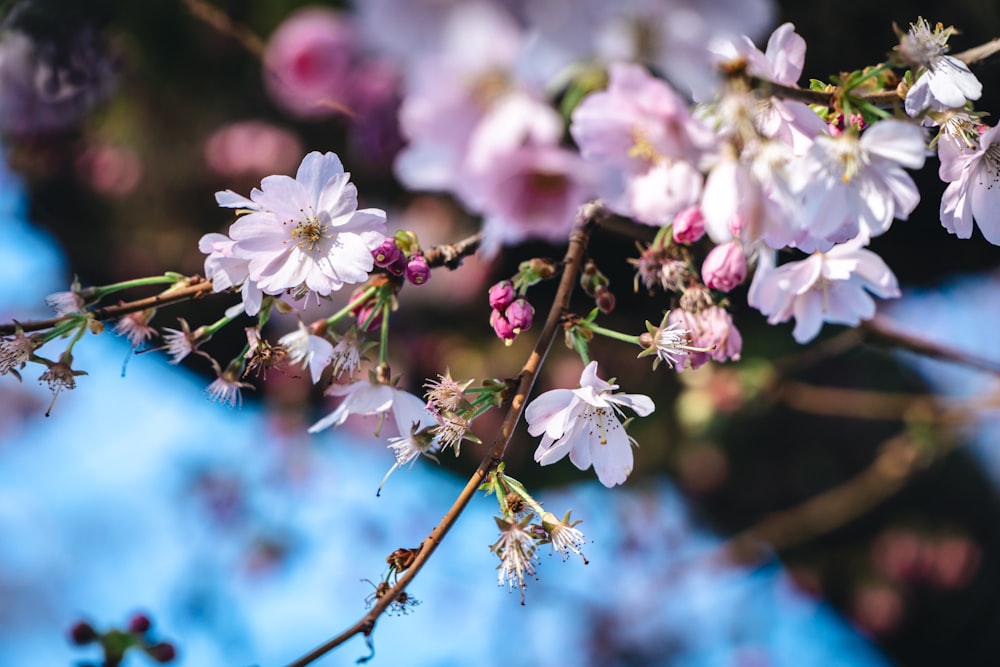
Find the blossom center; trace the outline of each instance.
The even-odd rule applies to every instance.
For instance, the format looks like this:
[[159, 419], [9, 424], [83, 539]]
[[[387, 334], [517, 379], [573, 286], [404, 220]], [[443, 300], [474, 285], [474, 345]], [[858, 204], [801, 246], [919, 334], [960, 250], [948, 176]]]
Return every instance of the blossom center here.
[[298, 248], [312, 253], [318, 249], [323, 239], [332, 237], [328, 233], [329, 225], [322, 224], [319, 220], [317, 216], [313, 215], [298, 221], [295, 227], [291, 232], [291, 238]]
[[604, 408], [589, 406], [586, 410], [583, 416], [590, 426], [589, 435], [593, 436], [595, 425], [600, 437], [600, 445], [608, 445], [607, 429], [605, 421], [605, 417], [608, 410]]

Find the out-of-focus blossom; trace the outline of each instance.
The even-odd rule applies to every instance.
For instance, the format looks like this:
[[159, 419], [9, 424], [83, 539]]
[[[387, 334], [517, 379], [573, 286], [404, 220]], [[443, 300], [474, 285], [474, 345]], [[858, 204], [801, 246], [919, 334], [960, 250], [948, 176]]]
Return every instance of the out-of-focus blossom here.
[[230, 249], [231, 257], [247, 260], [248, 279], [266, 294], [281, 294], [287, 290], [300, 291], [326, 296], [347, 284], [364, 282], [374, 266], [372, 252], [385, 240], [385, 212], [378, 209], [357, 209], [357, 191], [335, 153], [312, 152], [304, 158], [294, 179], [284, 175], [264, 177], [260, 189], [254, 188], [249, 199], [229, 190], [216, 193], [219, 206], [248, 210], [229, 228], [230, 236], [235, 243]]
[[623, 483], [633, 469], [633, 455], [631, 449], [635, 442], [626, 432], [622, 423], [623, 407], [627, 407], [642, 417], [652, 413], [655, 406], [648, 396], [636, 394], [614, 393], [619, 387], [597, 377], [597, 362], [592, 360], [582, 372], [579, 389], [555, 389], [541, 394], [526, 407], [525, 417], [530, 435], [543, 437], [535, 453], [535, 460], [542, 465], [549, 465], [569, 454], [571, 462], [579, 469], [585, 470], [593, 466], [600, 482], [608, 488]]
[[269, 38], [264, 58], [265, 83], [272, 97], [278, 104], [293, 114], [305, 118], [324, 117], [348, 111], [352, 70], [356, 63], [359, 49], [357, 28], [348, 14], [328, 8], [315, 6], [303, 8], [290, 15]]
[[303, 151], [300, 139], [290, 131], [267, 122], [255, 120], [248, 120], [225, 125], [214, 131], [205, 142], [204, 153], [206, 163], [211, 170], [223, 176], [238, 176], [286, 173], [294, 169], [299, 158]]
[[1000, 244], [1000, 146], [1000, 125], [986, 130], [979, 138], [978, 145], [972, 150], [948, 140], [952, 148], [947, 148], [944, 139], [939, 145], [940, 162], [939, 177], [949, 184], [943, 195], [940, 207], [940, 219], [945, 229], [961, 238], [971, 238], [974, 220], [986, 239], [995, 246]]
[[404, 436], [411, 433], [415, 425], [419, 429], [431, 426], [435, 423], [423, 400], [414, 395], [386, 384], [364, 380], [359, 380], [346, 385], [336, 384], [330, 386], [325, 393], [331, 396], [343, 397], [343, 401], [334, 411], [314, 424], [308, 429], [308, 433], [316, 433], [332, 426], [340, 426], [352, 415], [385, 415], [392, 414], [399, 433]]
[[154, 336], [158, 332], [149, 323], [155, 313], [155, 309], [147, 309], [125, 315], [116, 322], [114, 330], [117, 335], [124, 335], [132, 347], [137, 349]]
[[798, 343], [804, 343], [814, 338], [819, 332], [824, 322], [855, 326], [875, 315], [875, 304], [867, 290], [882, 298], [898, 297], [900, 293], [896, 278], [889, 268], [879, 256], [863, 247], [863, 239], [859, 238], [837, 246], [826, 252], [816, 252], [804, 260], [786, 263], [776, 268], [770, 267], [770, 260], [762, 258], [749, 293], [748, 302], [766, 316], [772, 325], [794, 317], [797, 322], [792, 335]]
[[143, 173], [142, 161], [135, 151], [126, 147], [107, 144], [91, 146], [78, 157], [75, 165], [79, 177], [97, 193], [109, 196], [123, 196], [132, 192], [140, 183]]
[[105, 99], [111, 92], [116, 68], [101, 39], [93, 29], [84, 27], [59, 40], [35, 39], [19, 30], [6, 30], [0, 33], [0, 131], [19, 136], [65, 131], [76, 125], [89, 110]]
[[764, 193], [761, 185], [748, 167], [737, 159], [736, 155], [727, 152], [709, 171], [700, 203], [708, 236], [716, 243], [725, 243], [737, 237], [751, 243], [758, 238], [764, 213]]
[[907, 33], [902, 36], [897, 51], [901, 60], [915, 69], [916, 80], [907, 92], [904, 104], [905, 111], [911, 116], [916, 116], [926, 110], [938, 111], [946, 109], [963, 107], [967, 100], [978, 100], [982, 93], [982, 84], [963, 61], [945, 54], [950, 50], [947, 43], [955, 28], [945, 28], [939, 23], [932, 31], [927, 19], [920, 18], [916, 23], [912, 23]]
[[652, 76], [638, 65], [618, 63], [610, 65], [607, 89], [587, 96], [574, 111], [570, 130], [584, 157], [597, 163], [613, 166], [622, 172], [618, 185], [609, 182], [608, 191], [602, 193], [612, 209], [648, 224], [663, 225], [682, 209], [696, 203], [701, 190], [702, 177], [694, 166], [704, 153], [714, 146], [715, 140], [712, 131], [691, 116], [686, 102], [665, 82]]
[[889, 119], [873, 125], [859, 136], [854, 132], [846, 132], [837, 138], [825, 135], [817, 137], [809, 151], [793, 169], [800, 180], [798, 190], [804, 201], [804, 221], [806, 230], [817, 239], [833, 243], [845, 242], [863, 232], [870, 237], [879, 235], [888, 230], [894, 218], [906, 219], [919, 202], [919, 190], [903, 168], [918, 169], [924, 165], [926, 147], [922, 128], [911, 122]]
[[229, 363], [223, 371], [213, 359], [213, 364], [216, 368], [217, 377], [205, 390], [209, 400], [232, 407], [242, 406], [242, 388], [253, 388], [253, 385], [240, 381], [243, 368], [242, 362]]
[[702, 279], [706, 286], [724, 292], [730, 291], [745, 280], [747, 273], [747, 264], [742, 245], [739, 241], [732, 241], [715, 246], [709, 253], [702, 264]]
[[[713, 44], [713, 50], [721, 60], [743, 60], [748, 73], [766, 80], [795, 88], [804, 66], [806, 47], [805, 40], [795, 32], [793, 23], [785, 23], [774, 30], [768, 40], [765, 52], [761, 52], [746, 34], [736, 41], [720, 41]], [[762, 100], [754, 95], [754, 124], [764, 137], [781, 141], [791, 146], [796, 154], [801, 154], [811, 145], [813, 137], [825, 131], [826, 123], [804, 103], [767, 96]]]

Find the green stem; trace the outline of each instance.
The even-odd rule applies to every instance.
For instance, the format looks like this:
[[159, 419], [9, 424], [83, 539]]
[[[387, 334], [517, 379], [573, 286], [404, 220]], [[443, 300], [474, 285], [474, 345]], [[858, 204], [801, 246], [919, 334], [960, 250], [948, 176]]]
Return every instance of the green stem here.
[[593, 323], [588, 323], [583, 326], [594, 333], [610, 338], [624, 342], [642, 346], [641, 345], [638, 336], [626, 334], [602, 327]]
[[389, 300], [384, 300], [382, 306], [382, 317], [380, 337], [380, 364], [387, 365], [388, 361], [388, 345], [389, 325], [390, 309], [391, 305]]
[[356, 298], [351, 301], [345, 306], [327, 319], [326, 320], [327, 325], [333, 325], [356, 308], [372, 297], [379, 288], [373, 285], [368, 287]]
[[154, 276], [129, 280], [102, 286], [92, 288], [98, 299], [102, 298], [109, 294], [135, 287], [164, 284], [175, 284], [185, 278], [183, 275], [173, 272], [169, 272], [161, 276]]

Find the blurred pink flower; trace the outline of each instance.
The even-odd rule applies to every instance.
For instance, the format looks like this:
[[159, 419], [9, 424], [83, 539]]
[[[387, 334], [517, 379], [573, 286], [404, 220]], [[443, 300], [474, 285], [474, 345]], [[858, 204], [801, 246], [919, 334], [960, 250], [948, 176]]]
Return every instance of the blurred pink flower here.
[[357, 30], [351, 18], [346, 13], [319, 6], [300, 9], [289, 16], [270, 37], [264, 57], [265, 82], [271, 96], [277, 104], [294, 115], [305, 118], [319, 118], [350, 111], [351, 76], [358, 57]]
[[130, 148], [108, 144], [90, 146], [77, 158], [75, 166], [78, 175], [91, 189], [100, 194], [111, 196], [123, 196], [133, 191], [142, 179], [143, 165], [137, 153]]
[[214, 131], [205, 143], [204, 152], [206, 163], [211, 170], [223, 176], [262, 175], [288, 172], [295, 168], [303, 150], [302, 143], [296, 135], [289, 130], [261, 121], [251, 120], [227, 124]]
[[702, 278], [706, 286], [724, 292], [728, 292], [744, 281], [747, 275], [747, 263], [741, 243], [737, 241], [732, 241], [715, 246], [709, 253], [702, 265]]

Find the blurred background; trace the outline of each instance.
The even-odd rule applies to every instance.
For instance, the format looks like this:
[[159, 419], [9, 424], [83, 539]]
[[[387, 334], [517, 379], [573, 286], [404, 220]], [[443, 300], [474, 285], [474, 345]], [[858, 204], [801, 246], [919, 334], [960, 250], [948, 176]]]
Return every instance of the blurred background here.
[[[881, 665], [994, 664], [1000, 641], [992, 631], [1000, 620], [1000, 445], [992, 412], [995, 376], [868, 345], [832, 326], [807, 349], [794, 343], [789, 325], [770, 327], [737, 291], [730, 300], [745, 343], [741, 362], [682, 374], [654, 372], [629, 349], [596, 341], [592, 352], [627, 391], [652, 395], [657, 414], [629, 427], [639, 442], [635, 470], [624, 488], [607, 490], [566, 462], [541, 470], [530, 460], [535, 444], [522, 432], [511, 447], [507, 469], [553, 512], [583, 519], [588, 564], [542, 555], [538, 581], [529, 581], [526, 606], [496, 587], [492, 499], [477, 499], [410, 591], [421, 603], [378, 623], [373, 664], [484, 665]], [[393, 459], [364, 422], [349, 430], [306, 437], [305, 428], [333, 406], [303, 376], [272, 371], [236, 410], [205, 401], [203, 389], [214, 375], [203, 359], [169, 367], [162, 353], [130, 354], [129, 344], [110, 333], [85, 339], [75, 357], [88, 374], [43, 417], [52, 394], [31, 376], [0, 381], [0, 659], [3, 665], [62, 665], [98, 659], [65, 638], [70, 625], [84, 618], [100, 628], [123, 625], [135, 610], [151, 615], [156, 632], [176, 644], [183, 665], [284, 665], [361, 617], [392, 549], [415, 546], [436, 523], [479, 460], [477, 447], [394, 474], [380, 498], [374, 492]], [[93, 286], [166, 271], [202, 273], [199, 237], [227, 229], [232, 216], [213, 201], [217, 189], [246, 193], [268, 174], [293, 172], [309, 150], [338, 152], [367, 205], [387, 209], [391, 228], [415, 230], [425, 248], [475, 232], [478, 220], [453, 197], [409, 192], [394, 178], [393, 161], [404, 144], [397, 121], [406, 60], [392, 49], [391, 3], [314, 3], [236, 0], [130, 3], [6, 2], [0, 46], [0, 122], [6, 166], [0, 176], [0, 320], [49, 318], [43, 298], [73, 280]], [[998, 361], [992, 334], [1000, 325], [997, 249], [979, 237], [958, 241], [937, 221], [941, 184], [932, 158], [916, 178], [924, 199], [914, 214], [872, 244], [901, 279], [904, 297], [878, 311], [901, 330]], [[470, 257], [457, 272], [437, 271], [427, 287], [406, 291], [393, 325], [393, 366], [411, 389], [448, 367], [456, 378], [515, 375], [532, 343], [530, 334], [506, 349], [488, 330], [487, 287], [533, 256], [561, 256], [560, 248], [530, 241], [488, 261]], [[759, 45], [781, 21], [792, 21], [809, 46], [802, 83], [881, 61], [897, 39], [892, 30], [921, 16], [962, 30], [951, 42], [956, 52], [1000, 36], [1000, 8], [975, 3], [855, 2], [778, 3], [753, 36]], [[618, 299], [612, 324], [628, 332], [663, 309], [632, 289], [634, 240], [599, 231], [591, 250]], [[209, 323], [232, 298], [222, 295], [159, 313], [160, 326]], [[538, 390], [576, 384], [580, 365], [557, 341]], [[995, 60], [974, 68], [984, 85], [982, 110], [1000, 109]], [[412, 3], [427, 11], [416, 41], [432, 41], [436, 15], [455, 2]], [[357, 639], [317, 664], [350, 664], [369, 650]], [[206, 348], [220, 358], [243, 344], [241, 327]], [[475, 429], [485, 440], [499, 421], [486, 414]], [[524, 16], [524, 3], [505, 2], [512, 16]], [[295, 325], [287, 319], [270, 332], [275, 338]]]

